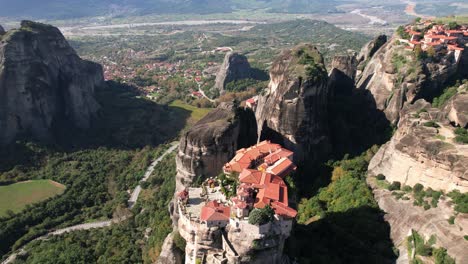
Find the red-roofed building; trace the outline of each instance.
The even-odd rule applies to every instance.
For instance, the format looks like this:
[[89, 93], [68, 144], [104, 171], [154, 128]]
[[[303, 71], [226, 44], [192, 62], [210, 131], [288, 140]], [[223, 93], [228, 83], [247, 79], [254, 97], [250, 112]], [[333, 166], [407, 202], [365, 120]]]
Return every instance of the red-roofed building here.
[[254, 111], [257, 105], [257, 100], [258, 100], [257, 98], [259, 97], [255, 97], [251, 98], [247, 100], [246, 101], [246, 105], [247, 107], [253, 109]]
[[237, 151], [235, 157], [223, 167], [224, 174], [230, 174], [234, 172], [241, 173], [244, 169], [248, 169], [253, 168], [262, 163], [263, 163], [263, 158], [281, 148], [281, 146], [277, 144], [272, 143], [269, 141], [263, 141], [256, 145], [246, 149], [244, 148]]
[[241, 183], [250, 184], [260, 184], [262, 177], [262, 173], [261, 171], [246, 169], [244, 169], [239, 176], [239, 180]]
[[270, 166], [266, 171], [269, 173], [282, 177], [286, 176], [297, 168], [292, 161], [287, 158], [281, 158], [281, 159], [277, 161], [274, 165]]
[[189, 193], [187, 189], [184, 189], [184, 190], [178, 193], [178, 195], [179, 201], [180, 201], [185, 204], [187, 204], [189, 197]]
[[230, 215], [231, 210], [230, 207], [223, 205], [216, 201], [209, 201], [201, 210], [200, 220], [209, 227], [224, 227], [229, 223]]
[[292, 160], [293, 158], [293, 152], [283, 148], [280, 149], [272, 153], [265, 157], [264, 161], [269, 165], [271, 165], [275, 163], [282, 158], [286, 158]]

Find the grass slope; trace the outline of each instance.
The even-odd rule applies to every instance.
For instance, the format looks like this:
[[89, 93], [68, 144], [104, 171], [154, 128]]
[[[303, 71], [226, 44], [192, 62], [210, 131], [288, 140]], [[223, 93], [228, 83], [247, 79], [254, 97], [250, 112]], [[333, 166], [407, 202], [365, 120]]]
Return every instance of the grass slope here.
[[56, 182], [49, 180], [35, 180], [33, 181], [29, 181], [17, 183], [5, 186], [0, 186], [0, 216], [6, 215], [9, 210], [15, 213], [19, 212], [27, 206], [25, 205], [33, 204], [47, 199], [63, 193], [66, 188], [65, 186]]
[[190, 113], [190, 117], [188, 121], [187, 120], [188, 124], [193, 124], [200, 120], [209, 113], [212, 109], [210, 108], [198, 108], [194, 106], [187, 104], [180, 100], [175, 100], [169, 105], [172, 109], [171, 110], [177, 111], [182, 109], [187, 111]]

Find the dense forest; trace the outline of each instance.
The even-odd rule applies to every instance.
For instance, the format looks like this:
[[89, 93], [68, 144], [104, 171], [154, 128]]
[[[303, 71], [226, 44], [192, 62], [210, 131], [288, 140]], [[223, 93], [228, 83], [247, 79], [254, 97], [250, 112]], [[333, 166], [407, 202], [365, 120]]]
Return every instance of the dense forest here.
[[56, 142], [47, 145], [36, 143], [19, 141], [0, 152], [2, 163], [0, 170], [0, 181], [4, 184], [12, 182], [35, 179], [51, 179], [67, 186], [65, 193], [57, 197], [27, 207], [23, 211], [0, 218], [0, 255], [5, 255], [8, 251], [17, 249], [29, 241], [53, 229], [94, 220], [112, 218], [115, 211], [126, 207], [129, 196], [127, 190], [134, 188], [153, 159], [161, 154], [165, 147], [156, 147], [162, 143], [175, 139], [189, 117], [189, 111], [175, 107], [163, 107], [144, 99], [140, 99], [130, 88], [109, 82], [109, 86], [97, 91], [98, 100], [102, 107], [99, 118], [96, 122], [95, 129], [87, 132], [67, 130], [64, 138], [58, 137]]

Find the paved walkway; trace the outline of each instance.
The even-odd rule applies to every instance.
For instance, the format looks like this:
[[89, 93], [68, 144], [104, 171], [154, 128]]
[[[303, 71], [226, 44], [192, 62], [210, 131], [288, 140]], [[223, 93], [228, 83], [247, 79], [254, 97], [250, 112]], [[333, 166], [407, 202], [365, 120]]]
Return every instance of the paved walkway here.
[[[86, 230], [100, 228], [108, 227], [115, 223], [121, 222], [127, 219], [127, 217], [122, 217], [122, 218], [81, 224], [61, 229], [54, 231], [30, 241], [31, 242], [39, 240], [46, 240], [49, 236], [60, 235], [71, 232], [81, 230]], [[140, 185], [135, 188], [128, 202], [129, 209], [132, 209], [136, 203], [142, 190], [141, 185], [142, 182], [146, 182], [154, 171], [155, 167], [168, 155], [178, 148], [179, 145], [178, 142], [174, 142], [172, 146], [151, 164], [146, 171], [144, 178], [140, 181]], [[2, 264], [10, 264], [15, 260], [17, 256], [26, 253], [25, 248], [27, 244], [26, 244], [15, 253], [9, 256]]]

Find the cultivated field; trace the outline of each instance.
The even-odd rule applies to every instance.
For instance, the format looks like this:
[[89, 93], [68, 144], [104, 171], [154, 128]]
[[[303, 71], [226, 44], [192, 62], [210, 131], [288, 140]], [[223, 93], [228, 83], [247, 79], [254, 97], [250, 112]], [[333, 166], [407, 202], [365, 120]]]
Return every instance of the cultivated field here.
[[5, 186], [0, 186], [0, 217], [6, 215], [8, 210], [10, 210], [16, 213], [22, 210], [26, 205], [36, 203], [47, 199], [63, 193], [66, 188], [65, 186], [56, 182], [49, 180], [35, 180], [33, 181], [29, 181], [17, 183]]

